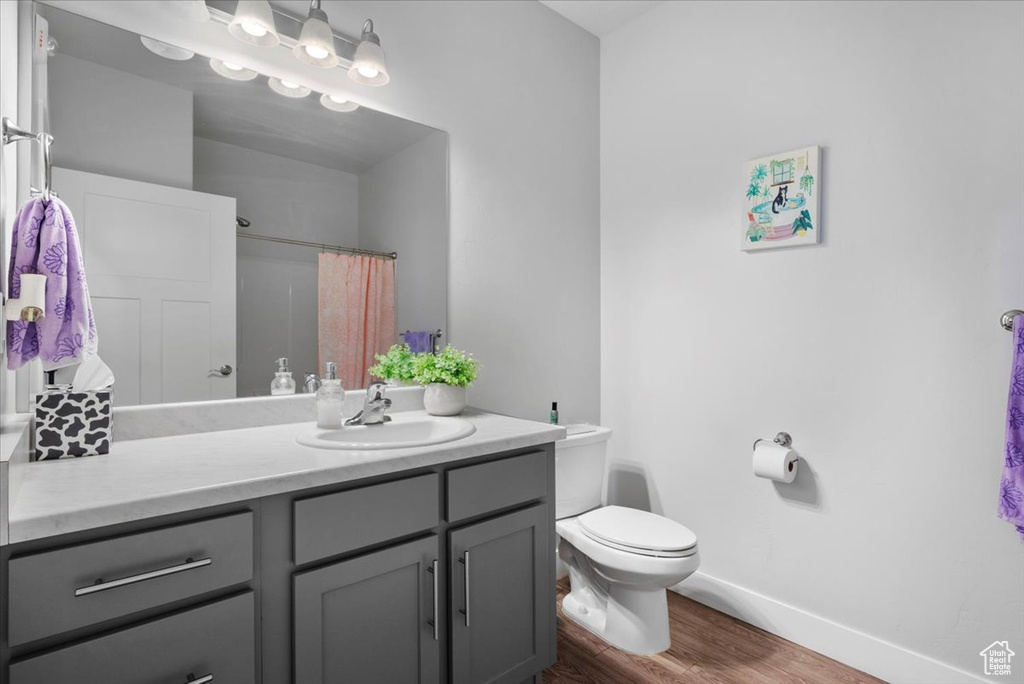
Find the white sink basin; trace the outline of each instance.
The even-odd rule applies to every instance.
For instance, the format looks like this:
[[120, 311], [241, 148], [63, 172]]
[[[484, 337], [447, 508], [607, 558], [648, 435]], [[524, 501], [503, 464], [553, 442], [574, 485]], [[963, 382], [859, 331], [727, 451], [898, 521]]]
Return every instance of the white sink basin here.
[[477, 430], [474, 424], [460, 418], [438, 417], [420, 414], [406, 415], [400, 413], [392, 416], [392, 421], [381, 425], [359, 426], [349, 426], [333, 430], [316, 429], [297, 435], [296, 440], [299, 444], [316, 448], [346, 450], [369, 450], [392, 449], [434, 445], [462, 439], [471, 435]]

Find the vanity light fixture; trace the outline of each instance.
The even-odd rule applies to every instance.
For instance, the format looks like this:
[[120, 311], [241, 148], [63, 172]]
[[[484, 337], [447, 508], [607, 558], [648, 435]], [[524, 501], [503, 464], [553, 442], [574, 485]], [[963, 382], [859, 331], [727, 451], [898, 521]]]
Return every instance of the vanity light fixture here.
[[280, 37], [276, 29], [272, 8], [267, 0], [239, 0], [235, 13], [229, 24], [228, 31], [236, 38], [247, 43], [263, 47], [274, 47], [280, 43]]
[[359, 108], [359, 104], [340, 96], [324, 93], [320, 99], [320, 103], [327, 109], [338, 112], [352, 112]]
[[321, 0], [312, 0], [307, 18], [303, 25], [299, 39], [293, 49], [293, 55], [301, 61], [314, 66], [325, 68], [334, 68], [340, 63], [335, 49], [334, 36], [328, 22], [328, 15], [320, 8]]
[[259, 74], [255, 71], [241, 66], [231, 62], [226, 62], [215, 58], [210, 58], [210, 67], [218, 74], [229, 79], [239, 81], [250, 81], [256, 78]]
[[275, 92], [286, 97], [297, 98], [302, 98], [307, 96], [312, 92], [309, 87], [293, 82], [274, 77], [270, 77], [268, 83], [270, 88]]
[[196, 54], [192, 51], [144, 36], [140, 36], [140, 43], [155, 54], [164, 58], [177, 61], [186, 61], [191, 59]]
[[350, 78], [359, 83], [374, 86], [382, 86], [388, 83], [390, 79], [387, 70], [384, 52], [381, 47], [379, 38], [375, 32], [372, 19], [367, 19], [364, 24], [361, 39], [356, 49], [349, 73]]

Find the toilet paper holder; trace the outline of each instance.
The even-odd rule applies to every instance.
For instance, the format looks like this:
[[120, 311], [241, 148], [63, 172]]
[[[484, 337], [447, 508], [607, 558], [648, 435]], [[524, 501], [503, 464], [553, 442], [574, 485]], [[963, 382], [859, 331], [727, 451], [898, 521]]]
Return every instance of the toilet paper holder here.
[[[773, 441], [780, 446], [788, 448], [792, 445], [792, 437], [786, 432], [778, 432]], [[755, 440], [753, 444], [754, 449], [760, 441], [765, 441], [760, 438]]]

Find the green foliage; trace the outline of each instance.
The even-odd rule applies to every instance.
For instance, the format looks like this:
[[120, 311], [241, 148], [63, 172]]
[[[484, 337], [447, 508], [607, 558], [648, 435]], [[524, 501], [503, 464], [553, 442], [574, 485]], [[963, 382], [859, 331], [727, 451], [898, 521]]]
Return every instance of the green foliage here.
[[754, 198], [758, 197], [761, 193], [761, 186], [758, 184], [753, 182], [749, 184], [746, 195], [747, 198]]
[[793, 222], [793, 234], [804, 231], [811, 230], [814, 228], [813, 227], [809, 211], [805, 209], [801, 211], [800, 216]]
[[812, 193], [814, 182], [814, 178], [810, 173], [806, 173], [800, 178], [799, 185], [800, 189], [806, 193], [807, 195], [811, 195]]
[[414, 382], [413, 364], [415, 356], [407, 344], [394, 344], [386, 354], [374, 356], [378, 363], [368, 369], [370, 374], [375, 377], [387, 380], [399, 380], [405, 382]]
[[751, 179], [750, 179], [752, 183], [759, 183], [765, 180], [768, 172], [767, 167], [763, 164], [759, 164], [751, 173]]
[[425, 354], [417, 355], [413, 360], [413, 380], [420, 384], [440, 383], [460, 387], [468, 386], [476, 379], [480, 364], [467, 353], [456, 349], [449, 345], [437, 354]]

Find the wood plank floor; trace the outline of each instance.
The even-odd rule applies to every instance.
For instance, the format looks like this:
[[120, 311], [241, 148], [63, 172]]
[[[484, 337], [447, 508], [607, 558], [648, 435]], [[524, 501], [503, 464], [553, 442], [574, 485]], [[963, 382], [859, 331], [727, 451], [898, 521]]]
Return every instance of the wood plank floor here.
[[582, 627], [564, 617], [561, 611], [562, 599], [568, 591], [568, 578], [560, 581], [558, 587], [558, 663], [543, 673], [543, 684], [661, 684], [669, 682], [687, 684], [837, 684], [885, 683], [876, 678], [703, 605], [673, 592], [668, 593], [672, 646], [668, 651], [654, 656], [635, 656], [611, 647]]

